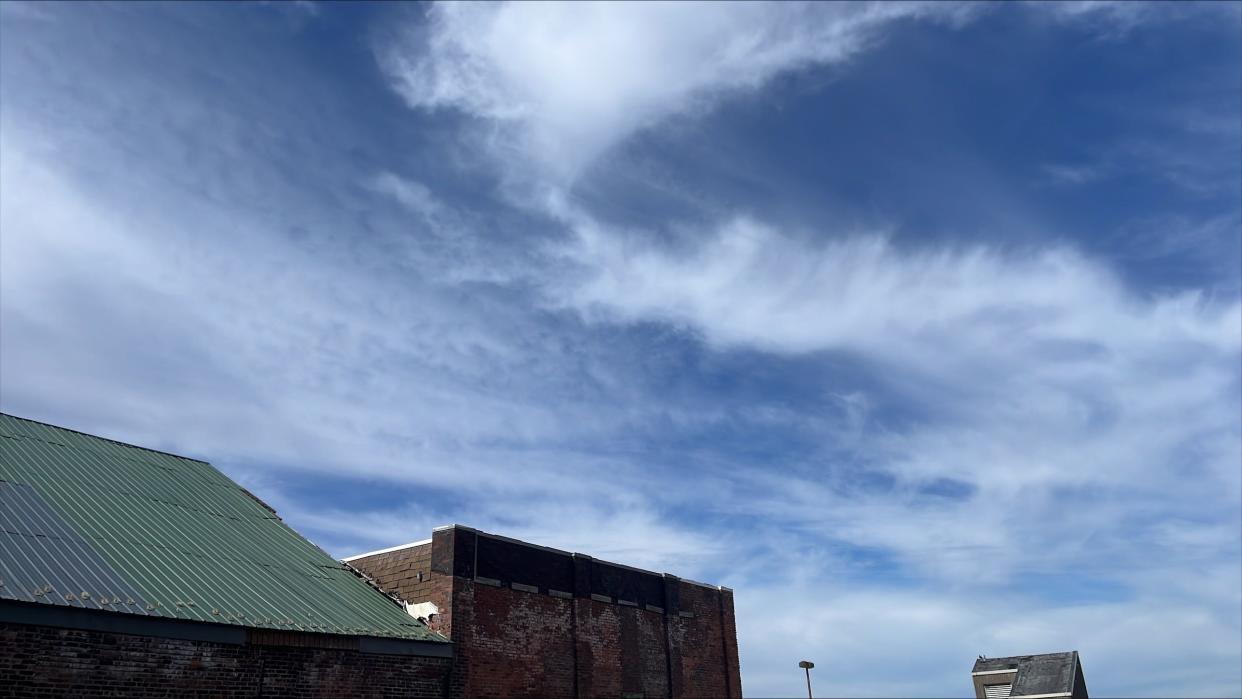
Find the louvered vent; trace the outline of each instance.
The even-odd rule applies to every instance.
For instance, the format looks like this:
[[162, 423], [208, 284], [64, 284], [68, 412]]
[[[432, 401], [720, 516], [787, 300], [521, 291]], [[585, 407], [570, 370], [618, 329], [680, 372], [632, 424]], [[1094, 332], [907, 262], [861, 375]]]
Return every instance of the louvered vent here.
[[990, 699], [1006, 699], [1010, 696], [1012, 685], [1009, 684], [984, 685], [985, 698]]

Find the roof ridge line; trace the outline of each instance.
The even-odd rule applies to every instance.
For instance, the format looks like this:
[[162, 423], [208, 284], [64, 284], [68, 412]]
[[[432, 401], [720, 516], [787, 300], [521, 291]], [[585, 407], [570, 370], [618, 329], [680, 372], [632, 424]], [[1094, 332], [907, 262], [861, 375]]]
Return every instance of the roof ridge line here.
[[[210, 462], [192, 457], [133, 444], [119, 440], [37, 420], [15, 415], [10, 413], [0, 412], [0, 416], [8, 417], [26, 422], [33, 423], [54, 429], [73, 433], [94, 439], [105, 441], [122, 446], [163, 455], [211, 466]], [[22, 434], [17, 436], [24, 437]]]

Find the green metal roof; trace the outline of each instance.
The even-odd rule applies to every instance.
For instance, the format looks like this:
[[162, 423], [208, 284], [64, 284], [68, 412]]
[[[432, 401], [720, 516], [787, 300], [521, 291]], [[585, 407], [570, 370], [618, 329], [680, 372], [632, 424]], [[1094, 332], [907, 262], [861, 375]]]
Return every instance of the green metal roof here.
[[445, 640], [405, 612], [399, 604], [283, 523], [274, 511], [206, 462], [162, 453], [0, 413], [0, 599], [262, 628], [428, 641]]

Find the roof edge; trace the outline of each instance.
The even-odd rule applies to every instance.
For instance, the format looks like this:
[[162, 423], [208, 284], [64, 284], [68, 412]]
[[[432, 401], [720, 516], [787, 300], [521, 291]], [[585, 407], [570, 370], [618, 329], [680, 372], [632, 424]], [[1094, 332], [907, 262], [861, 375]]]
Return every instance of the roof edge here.
[[470, 526], [454, 523], [432, 528], [434, 532], [454, 529], [472, 532], [477, 535], [566, 556], [582, 558], [589, 558], [598, 563], [625, 569], [644, 574], [676, 579], [687, 584], [721, 592], [733, 592], [732, 588], [701, 582], [671, 574], [637, 567], [581, 553], [568, 551], [526, 541], [503, 535], [490, 533]]
[[[19, 416], [9, 413], [0, 412], [1, 416], [36, 424], [56, 430], [66, 431], [92, 439], [100, 440], [124, 447], [167, 456], [208, 466], [219, 471], [215, 466], [208, 461], [130, 443], [66, 427]], [[279, 519], [281, 519], [276, 509], [248, 489], [230, 478], [230, 482], [258, 504], [269, 511]]]
[[[48, 605], [11, 600], [0, 600], [0, 623], [7, 623], [144, 636], [235, 645], [250, 645], [251, 628], [203, 621], [138, 616], [107, 611]], [[329, 634], [313, 634], [308, 634], [359, 639], [359, 652], [367, 653], [452, 658], [454, 645], [448, 640], [427, 640], [361, 635]]]
[[359, 559], [371, 556], [394, 552], [417, 546], [424, 545], [432, 542], [431, 538], [426, 539], [377, 550], [345, 557], [338, 559], [347, 563]]
[[54, 429], [70, 432], [93, 439], [97, 439], [126, 447], [186, 460], [211, 466], [210, 462], [200, 459], [183, 455], [134, 444], [111, 438], [79, 430], [16, 415], [10, 413], [0, 412], [0, 416], [8, 417], [40, 425]]

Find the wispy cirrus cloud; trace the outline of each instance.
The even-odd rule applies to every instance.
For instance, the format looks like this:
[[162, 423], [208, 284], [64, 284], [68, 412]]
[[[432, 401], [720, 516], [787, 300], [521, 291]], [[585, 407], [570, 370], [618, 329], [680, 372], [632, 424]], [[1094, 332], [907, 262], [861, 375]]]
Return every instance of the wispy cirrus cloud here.
[[628, 6], [605, 3], [567, 4], [560, 3], [438, 4], [429, 9], [428, 24], [412, 30], [405, 38], [380, 47], [381, 61], [409, 106], [422, 109], [453, 109], [491, 123], [482, 131], [501, 156], [518, 151], [531, 156], [527, 163], [559, 182], [570, 180], [617, 142], [666, 118], [706, 108], [728, 95], [754, 91], [782, 73], [845, 62], [881, 37], [883, 27], [904, 19], [929, 18], [958, 22], [976, 10], [966, 4], [917, 2], [812, 4], [791, 2], [777, 5], [743, 2], [712, 6], [693, 3], [654, 2]]
[[[1188, 523], [1212, 511], [1198, 526], [1210, 528], [1236, 514], [1242, 434], [1237, 426], [1242, 305], [1193, 293], [1150, 297], [1135, 295], [1102, 265], [1064, 248], [1017, 255], [985, 250], [899, 251], [879, 237], [864, 236], [818, 245], [791, 239], [751, 221], [731, 221], [710, 241], [688, 253], [661, 251], [599, 234], [580, 251], [587, 282], [559, 289], [554, 296], [601, 323], [655, 320], [686, 326], [721, 348], [742, 346], [782, 354], [852, 355], [883, 379], [888, 398], [923, 412], [915, 424], [892, 429], [881, 416], [861, 416], [868, 433], [851, 458], [878, 468], [892, 483], [872, 493], [844, 491], [820, 480], [835, 469], [830, 460], [800, 473], [758, 471], [749, 506], [765, 519], [816, 529], [861, 546], [890, 551], [932, 574], [958, 579], [1004, 579], [1036, 569], [1111, 560], [1115, 566], [1156, 548], [1152, 532], [1135, 532], [1130, 518], [1150, 515]], [[1081, 537], [1115, 541], [1129, 532], [1130, 545], [1104, 552]], [[926, 490], [936, 483], [958, 484], [958, 497], [935, 497]], [[1084, 507], [1096, 493], [1125, 497], [1109, 506]]]
[[[1047, 231], [1047, 242], [1017, 247], [970, 245], [902, 249], [882, 230], [782, 231], [752, 214], [712, 211], [703, 224], [682, 226], [672, 242], [660, 231], [605, 223], [574, 198], [571, 185], [621, 143], [662, 121], [706, 110], [724, 96], [757, 92], [780, 74], [817, 65], [840, 65], [882, 38], [891, 22], [937, 15], [934, 7], [837, 6], [837, 13], [806, 6], [748, 16], [753, 7], [721, 12], [695, 26], [618, 8], [619, 17], [575, 13], [574, 32], [563, 30], [567, 7], [508, 5], [434, 11], [422, 43], [390, 49], [385, 62], [398, 90], [415, 109], [457, 108], [491, 130], [485, 147], [504, 167], [546, 179], [547, 190], [520, 200], [560, 221], [572, 235], [549, 251], [570, 263], [570, 273], [545, 283], [544, 303], [603, 326], [661, 323], [682, 328], [717, 349], [846, 359], [884, 386], [860, 401], [879, 398], [917, 416], [897, 421], [880, 409], [820, 428], [825, 444], [775, 467], [730, 466], [731, 502], [748, 523], [761, 522], [810, 549], [833, 542], [892, 560], [899, 569], [947, 587], [901, 606], [929, 610], [901, 623], [975, 641], [958, 652], [967, 658], [980, 647], [1085, 647], [1105, 658], [1161, 655], [1157, 644], [1091, 635], [1080, 620], [1132, 613], [1152, 624], [1158, 609], [1180, 605], [1194, 620], [1176, 634], [1181, 644], [1204, 633], [1224, 644], [1217, 662], [1242, 648], [1228, 639], [1241, 620], [1230, 606], [1238, 556], [1236, 537], [1217, 538], [1221, 523], [1238, 519], [1242, 445], [1239, 367], [1242, 348], [1242, 304], [1212, 287], [1171, 292], [1135, 290], [1103, 260]], [[783, 660], [813, 647], [828, 657], [851, 654], [809, 631], [804, 612], [818, 608], [846, 639], [865, 632], [840, 613], [859, 601], [808, 592], [797, 612], [773, 612], [770, 601], [791, 598], [790, 587], [745, 576], [737, 586], [758, 588], [743, 615], [785, 620], [791, 640], [775, 643]], [[1129, 601], [1027, 600], [1001, 592], [991, 604], [1046, 617], [1036, 624], [1007, 623], [948, 590], [968, 588], [990, 596], [1029, 577], [1072, 568], [1101, 589], [1142, 591]], [[1106, 41], [1118, 40], [1167, 8], [1098, 3], [1026, 10], [1084, 26]], [[1188, 601], [1133, 578], [1189, 584], [1207, 566], [1217, 582]], [[1052, 177], [1078, 186], [1108, 176], [1099, 169], [1050, 166]], [[858, 563], [831, 556], [804, 572], [823, 577], [833, 565], [858, 572]], [[948, 19], [961, 22], [980, 8], [942, 8]], [[862, 616], [875, 625], [875, 609], [903, 596], [896, 588]], [[752, 45], [719, 41], [714, 34], [761, 38]], [[1156, 679], [1140, 691], [1165, 691], [1179, 679]], [[1183, 171], [1138, 158], [1168, 179]], [[1186, 153], [1161, 143], [1164, 165]], [[866, 435], [844, 450], [840, 438], [849, 430]], [[1170, 530], [1197, 544], [1182, 547], [1168, 540]], [[919, 693], [915, 687], [891, 684], [889, 694]], [[755, 556], [770, 549], [743, 535]], [[638, 24], [648, 29], [640, 38], [622, 31]], [[748, 686], [785, 686], [765, 677]], [[860, 488], [857, 479], [870, 477], [880, 485]], [[683, 46], [696, 61], [678, 60]]]
[[[779, 3], [736, 2], [712, 6], [691, 2], [652, 2], [629, 6], [606, 3], [441, 3], [430, 6], [424, 22], [413, 23], [378, 43], [377, 55], [398, 93], [415, 109], [455, 111], [478, 121], [471, 137], [503, 162], [517, 157], [521, 178], [542, 177], [557, 185], [569, 184], [615, 144], [673, 117], [705, 113], [732, 96], [752, 95], [783, 76], [800, 71], [840, 67], [882, 42], [899, 24], [919, 21], [959, 27], [994, 9], [979, 2], [901, 2]], [[1224, 3], [1152, 3], [1092, 1], [1032, 3], [1021, 11], [1097, 31], [1103, 37], [1118, 37], [1150, 21], [1223, 12], [1237, 14]]]
[[[1169, 289], [1120, 276], [1111, 259], [1053, 228], [1019, 245], [997, 231], [982, 242], [935, 238], [882, 211], [865, 225], [827, 215], [801, 228], [745, 197], [710, 196], [687, 203], [685, 220], [636, 224], [602, 213], [577, 194], [637, 140], [671, 123], [691, 124], [734, 101], [761, 101], [794, 74], [853, 70], [924, 20], [949, 33], [992, 14], [1044, 10], [913, 4], [613, 5], [437, 5], [378, 49], [384, 67], [339, 80], [274, 49], [287, 39], [236, 5], [227, 32], [178, 5], [158, 8], [172, 24], [137, 28], [133, 9], [97, 5], [20, 35], [4, 24], [0, 117], [0, 374], [4, 409], [213, 460], [244, 481], [338, 555], [422, 538], [430, 525], [453, 521], [736, 587], [747, 693], [790, 694], [800, 690], [790, 661], [813, 656], [841, 693], [903, 695], [961, 691], [974, 655], [1079, 648], [1096, 692], [1153, 695], [1237, 693], [1238, 631], [1241, 313], [1236, 290], [1206, 282]], [[1201, 215], [1152, 219], [1143, 253], [1177, 247]], [[401, 99], [362, 101], [355, 87], [387, 79]], [[1198, 239], [1228, 238], [1238, 219], [1225, 211]], [[1228, 144], [1236, 132], [1210, 125], [1206, 142]], [[891, 665], [894, 643], [914, 664], [899, 674]], [[443, 140], [468, 156], [458, 163], [434, 148]], [[327, 20], [347, 6], [324, 5], [313, 21]], [[1196, 124], [1220, 125], [1215, 102]], [[884, 125], [858, 138], [887, 137]]]

